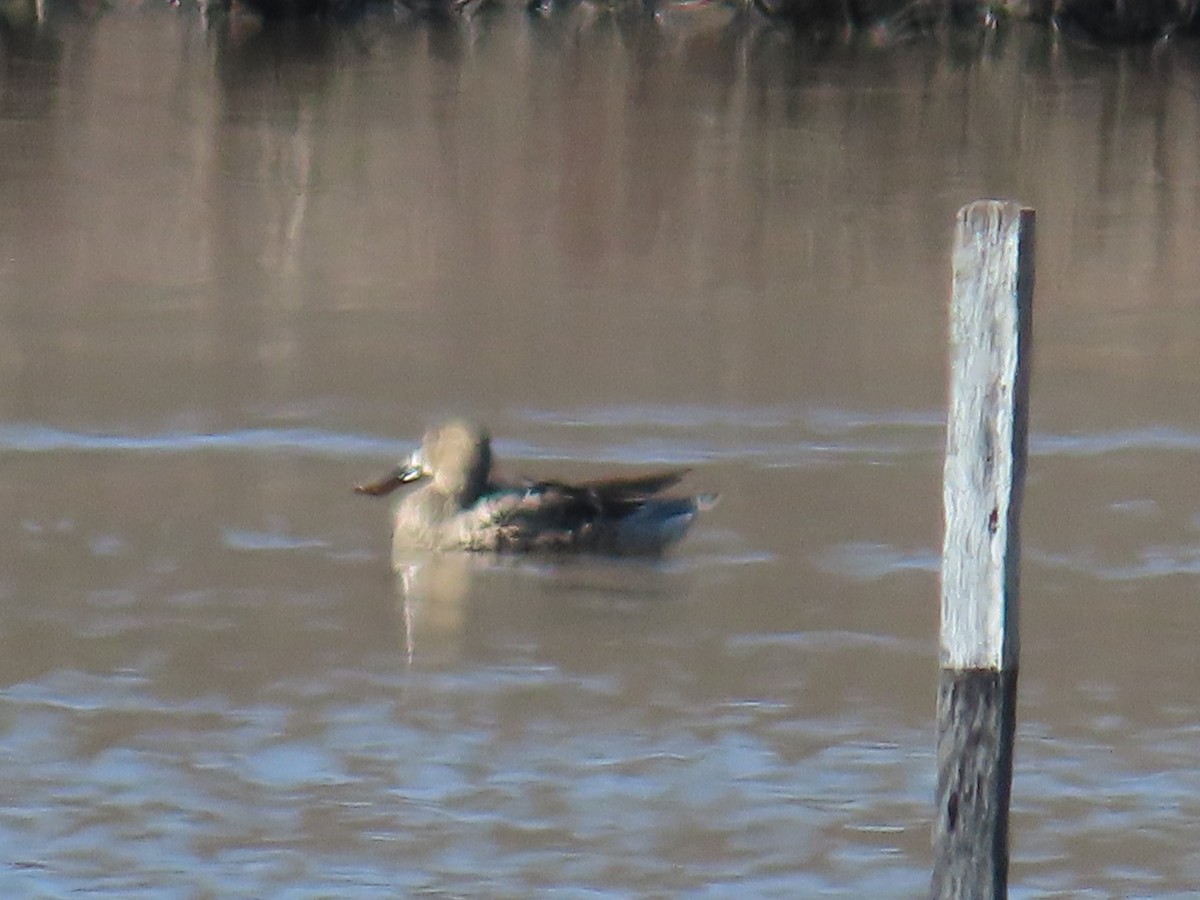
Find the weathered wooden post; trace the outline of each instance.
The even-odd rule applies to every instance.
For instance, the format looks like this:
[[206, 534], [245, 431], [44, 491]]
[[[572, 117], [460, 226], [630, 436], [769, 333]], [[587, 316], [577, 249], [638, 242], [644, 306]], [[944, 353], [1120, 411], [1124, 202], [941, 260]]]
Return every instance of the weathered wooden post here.
[[1034, 254], [1034, 211], [1011, 202], [977, 201], [959, 211], [952, 261], [950, 399], [944, 477], [945, 528], [941, 573], [940, 675], [937, 705], [937, 806], [933, 831], [934, 859], [933, 898], [991, 898], [1007, 896], [1008, 812], [1011, 785], [1019, 650], [1018, 626], [1019, 522], [1026, 460]]

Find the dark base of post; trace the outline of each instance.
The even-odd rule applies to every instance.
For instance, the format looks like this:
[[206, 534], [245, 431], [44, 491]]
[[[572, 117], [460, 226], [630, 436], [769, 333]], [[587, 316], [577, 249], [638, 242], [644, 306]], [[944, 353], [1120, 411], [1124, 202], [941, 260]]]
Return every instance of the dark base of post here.
[[1016, 716], [1017, 673], [976, 670], [961, 672], [943, 670], [940, 676], [937, 707], [938, 725], [937, 750], [937, 803], [933, 837], [934, 855], [933, 898], [1003, 898], [1007, 896], [1008, 844], [1008, 814], [1011, 785]]

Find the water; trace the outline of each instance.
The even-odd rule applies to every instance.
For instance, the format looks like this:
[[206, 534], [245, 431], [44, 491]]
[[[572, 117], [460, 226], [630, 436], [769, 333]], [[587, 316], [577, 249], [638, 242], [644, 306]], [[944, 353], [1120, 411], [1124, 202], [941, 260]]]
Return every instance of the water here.
[[[59, 17], [44, 41], [5, 40], [0, 102], [0, 821], [4, 895], [232, 896], [563, 895], [914, 896], [929, 885], [948, 247], [956, 208], [977, 196], [1015, 196], [1039, 210], [1032, 455], [1026, 501], [1022, 672], [1012, 829], [1014, 895], [1185, 895], [1200, 879], [1193, 580], [1200, 565], [1196, 398], [1197, 74], [1188, 45], [1111, 52], [1060, 43], [1038, 30], [826, 48], [769, 29], [733, 28], [720, 10], [668, 10], [657, 25], [582, 7], [532, 21], [514, 11], [450, 26], [384, 16], [344, 29], [261, 29], [250, 19], [206, 23], [194, 12], [146, 6], [91, 19]], [[390, 574], [384, 509], [349, 490], [408, 451], [428, 421], [452, 412], [489, 422], [510, 474], [577, 476], [685, 463], [692, 488], [723, 495], [681, 549], [661, 564], [423, 559]]]

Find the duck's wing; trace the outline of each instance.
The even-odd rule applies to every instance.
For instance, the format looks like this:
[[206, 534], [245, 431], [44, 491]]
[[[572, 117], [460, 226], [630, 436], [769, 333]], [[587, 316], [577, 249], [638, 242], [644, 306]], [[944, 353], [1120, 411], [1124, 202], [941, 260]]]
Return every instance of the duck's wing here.
[[667, 470], [636, 477], [613, 477], [594, 480], [575, 486], [606, 503], [621, 502], [633, 502], [640, 503], [680, 482], [690, 469], [689, 468]]
[[635, 511], [656, 495], [678, 483], [690, 470], [684, 468], [631, 477], [611, 477], [576, 483], [553, 481], [525, 482], [524, 487], [526, 500], [520, 505], [520, 512], [536, 512], [549, 518], [572, 522], [588, 521], [598, 518], [620, 518]]

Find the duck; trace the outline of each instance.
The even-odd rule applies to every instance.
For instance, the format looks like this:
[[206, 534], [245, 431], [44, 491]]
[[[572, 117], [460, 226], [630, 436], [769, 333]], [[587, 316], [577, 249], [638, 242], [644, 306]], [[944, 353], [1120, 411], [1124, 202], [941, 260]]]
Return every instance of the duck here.
[[682, 539], [700, 513], [716, 505], [717, 494], [671, 495], [663, 493], [683, 480], [688, 468], [669, 469], [631, 477], [613, 477], [575, 483], [551, 480], [501, 481], [494, 476], [491, 440], [488, 430], [463, 420], [452, 420], [426, 431], [417, 451], [380, 479], [353, 486], [356, 494], [382, 498], [401, 488], [423, 483], [401, 495], [392, 507], [392, 564], [412, 550], [508, 553], [587, 553], [616, 556], [657, 556]]

